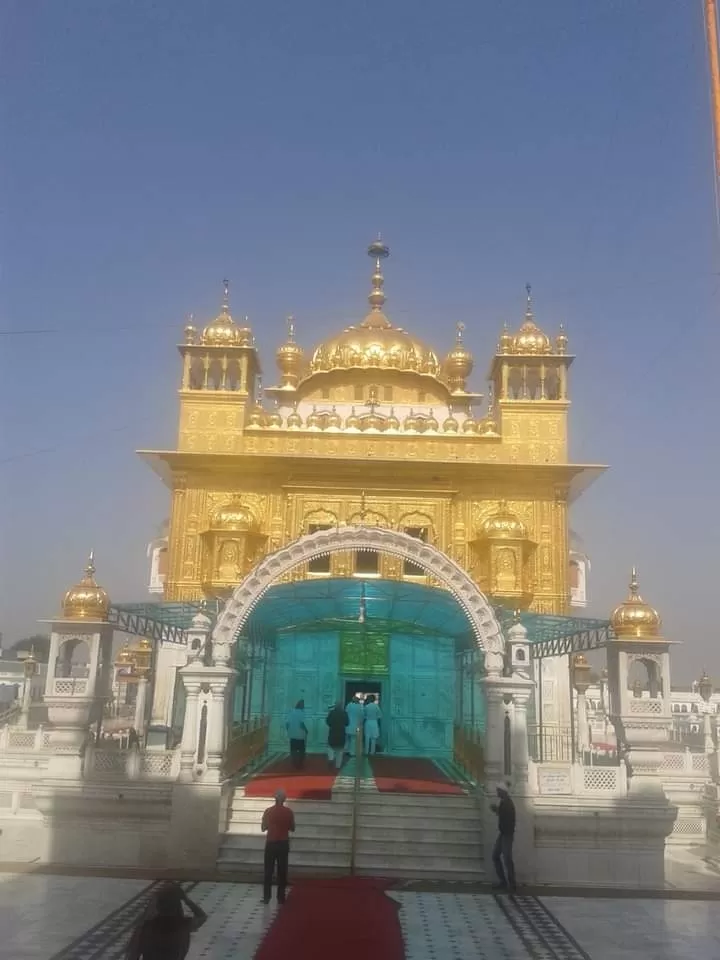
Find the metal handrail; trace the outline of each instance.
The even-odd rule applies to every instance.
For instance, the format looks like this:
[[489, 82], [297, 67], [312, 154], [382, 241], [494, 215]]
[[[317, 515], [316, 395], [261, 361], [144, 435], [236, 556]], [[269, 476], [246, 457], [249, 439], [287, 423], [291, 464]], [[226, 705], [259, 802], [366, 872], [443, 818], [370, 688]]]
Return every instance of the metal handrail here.
[[363, 761], [363, 730], [362, 725], [359, 725], [356, 731], [355, 756], [355, 772], [353, 790], [353, 798], [351, 832], [350, 869], [350, 875], [354, 876], [356, 871], [357, 830], [358, 826], [358, 808], [360, 788], [360, 766]]

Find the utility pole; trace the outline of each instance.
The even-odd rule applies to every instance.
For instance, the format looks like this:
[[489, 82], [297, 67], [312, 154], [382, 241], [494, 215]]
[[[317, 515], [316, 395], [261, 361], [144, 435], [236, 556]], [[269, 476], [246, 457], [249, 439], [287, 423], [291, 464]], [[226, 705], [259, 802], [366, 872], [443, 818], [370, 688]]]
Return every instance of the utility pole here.
[[719, 44], [717, 0], [704, 0], [705, 27], [710, 74], [714, 148], [714, 165], [716, 192], [717, 197], [718, 179], [720, 175], [720, 53]]

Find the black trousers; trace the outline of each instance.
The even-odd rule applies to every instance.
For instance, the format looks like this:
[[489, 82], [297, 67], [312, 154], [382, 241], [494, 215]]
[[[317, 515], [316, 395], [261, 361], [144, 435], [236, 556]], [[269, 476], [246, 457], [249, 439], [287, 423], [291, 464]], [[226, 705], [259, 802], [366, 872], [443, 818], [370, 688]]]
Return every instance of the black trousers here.
[[504, 886], [507, 885], [512, 891], [515, 887], [515, 873], [513, 857], [513, 836], [498, 834], [493, 850], [492, 859], [499, 880]]
[[305, 739], [294, 739], [290, 738], [290, 753], [293, 765], [298, 769], [303, 768], [305, 760], [306, 744]]
[[288, 870], [289, 848], [289, 841], [268, 841], [265, 846], [264, 861], [264, 900], [269, 901], [271, 897], [273, 874], [277, 866], [277, 896], [278, 902], [284, 902], [286, 893]]

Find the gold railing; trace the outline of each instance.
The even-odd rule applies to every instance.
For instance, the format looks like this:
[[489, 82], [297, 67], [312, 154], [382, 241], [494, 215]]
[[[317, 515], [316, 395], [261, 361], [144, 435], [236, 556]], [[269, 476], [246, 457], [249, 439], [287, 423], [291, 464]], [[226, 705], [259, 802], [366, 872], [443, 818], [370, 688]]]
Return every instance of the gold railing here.
[[358, 823], [358, 809], [360, 789], [361, 771], [364, 761], [363, 746], [363, 727], [361, 723], [356, 732], [355, 755], [355, 772], [353, 788], [353, 801], [351, 831], [350, 870], [350, 875], [355, 875], [356, 871], [356, 858]]
[[454, 760], [476, 783], [480, 783], [484, 778], [484, 745], [482, 733], [478, 730], [465, 726], [455, 725], [454, 730]]
[[246, 721], [233, 727], [224, 762], [223, 769], [225, 777], [232, 777], [261, 757], [267, 748], [269, 725], [269, 717], [260, 717]]

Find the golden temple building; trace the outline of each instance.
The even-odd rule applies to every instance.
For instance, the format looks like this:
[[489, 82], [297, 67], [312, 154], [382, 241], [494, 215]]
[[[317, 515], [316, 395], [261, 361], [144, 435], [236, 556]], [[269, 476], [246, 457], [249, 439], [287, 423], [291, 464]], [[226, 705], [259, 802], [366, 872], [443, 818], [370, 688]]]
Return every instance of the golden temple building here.
[[[219, 315], [200, 330], [188, 323], [179, 350], [182, 361], [177, 448], [140, 452], [172, 491], [167, 557], [162, 558], [165, 601], [188, 601], [227, 596], [261, 558], [309, 532], [358, 522], [403, 531], [431, 543], [466, 569], [483, 593], [507, 608], [564, 615], [570, 608], [569, 506], [605, 468], [570, 462], [568, 453], [569, 369], [573, 360], [563, 328], [552, 338], [536, 322], [528, 286], [526, 313], [515, 330], [504, 328], [489, 366], [485, 396], [474, 387], [475, 360], [464, 343], [464, 326], [458, 323], [445, 353], [391, 322], [385, 308], [383, 262], [390, 251], [380, 240], [367, 248], [374, 264], [366, 318], [307, 351], [300, 344], [295, 319], [288, 318], [286, 341], [277, 348], [277, 385], [263, 389], [258, 346], [248, 318], [238, 321], [231, 314], [227, 283]], [[353, 577], [411, 581], [433, 586], [423, 570], [408, 561], [369, 551], [316, 558], [286, 576], [294, 580]]]

